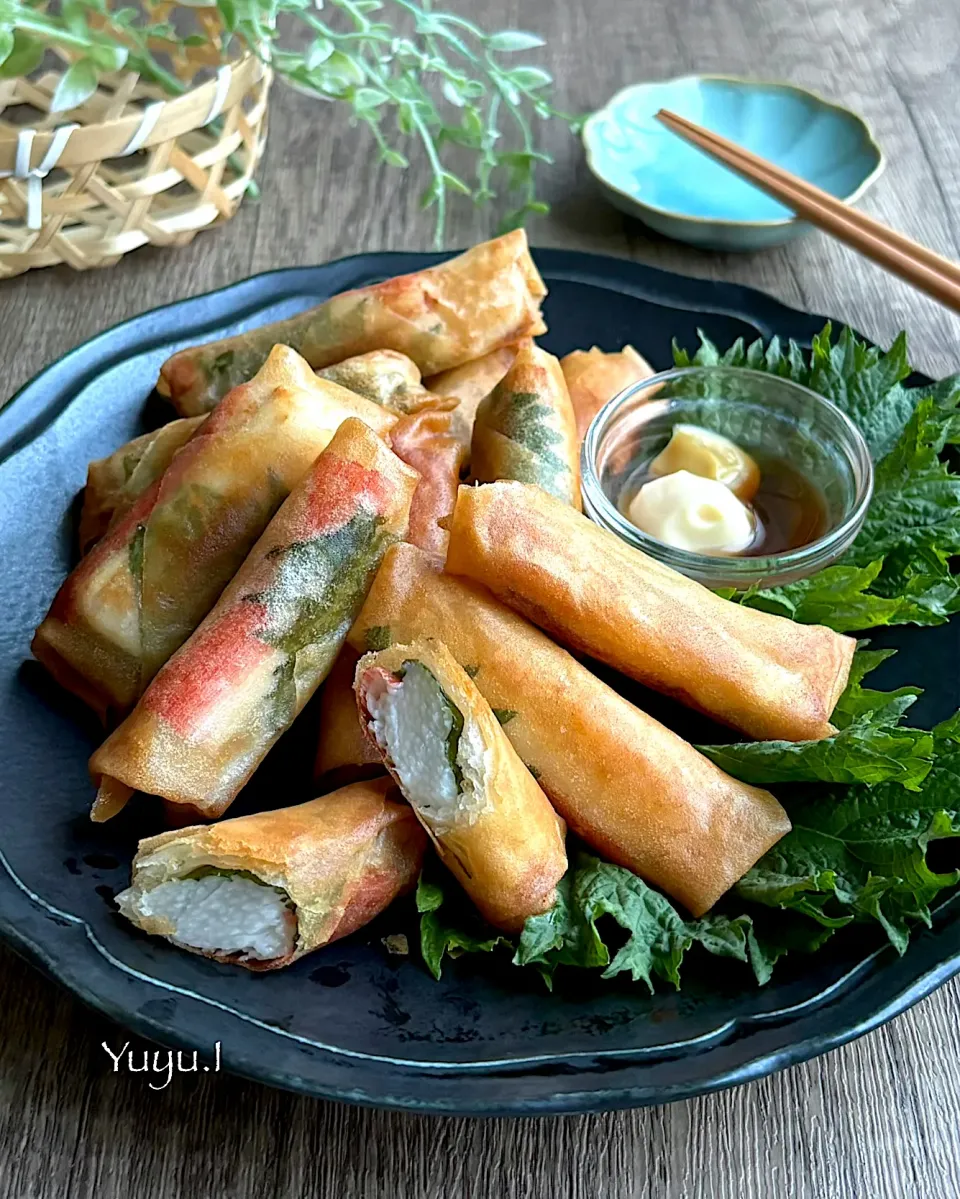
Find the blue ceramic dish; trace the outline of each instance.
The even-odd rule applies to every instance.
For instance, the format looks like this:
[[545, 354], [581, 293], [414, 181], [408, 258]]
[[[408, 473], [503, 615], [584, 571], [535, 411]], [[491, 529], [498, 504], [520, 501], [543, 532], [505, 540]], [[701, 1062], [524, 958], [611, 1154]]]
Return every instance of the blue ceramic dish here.
[[585, 123], [583, 138], [589, 167], [613, 205], [664, 235], [705, 248], [729, 251], [759, 250], [786, 241], [810, 230], [790, 210], [677, 136], [655, 119], [657, 110], [665, 107], [731, 140], [848, 202], [858, 199], [883, 170], [885, 159], [866, 122], [853, 112], [791, 84], [757, 82], [731, 77], [702, 75], [634, 85], [620, 91]]
[[[387, 955], [380, 938], [403, 931], [417, 945], [417, 924], [412, 902], [395, 904], [378, 922], [280, 971], [258, 974], [221, 965], [137, 932], [118, 915], [113, 896], [129, 882], [131, 856], [139, 837], [158, 830], [159, 816], [146, 801], [97, 826], [87, 818], [92, 793], [86, 761], [103, 735], [89, 711], [58, 690], [29, 656], [30, 637], [71, 563], [74, 532], [69, 511], [89, 460], [170, 417], [169, 407], [146, 398], [161, 363], [177, 348], [299, 313], [338, 292], [436, 263], [442, 255], [365, 254], [320, 266], [276, 271], [136, 317], [97, 336], [51, 365], [0, 411], [0, 786], [0, 937], [96, 1008], [142, 1037], [211, 1057], [219, 1041], [224, 1069], [300, 1092], [359, 1103], [429, 1112], [517, 1115], [600, 1110], [680, 1099], [751, 1079], [823, 1052], [875, 1028], [960, 971], [960, 892], [952, 892], [899, 958], [877, 927], [842, 930], [818, 954], [786, 959], [767, 986], [757, 989], [745, 964], [714, 958], [685, 962], [682, 992], [661, 985], [654, 996], [622, 977], [604, 982], [571, 969], [548, 994], [535, 972], [513, 968], [507, 955], [471, 955], [445, 964], [441, 981], [433, 982], [415, 952], [408, 958]], [[719, 344], [777, 334], [808, 344], [826, 318], [797, 312], [748, 287], [677, 276], [628, 261], [553, 249], [534, 254], [548, 287], [545, 347], [555, 355], [595, 343], [612, 350], [630, 340], [656, 369], [669, 366], [671, 338], [692, 347], [698, 327]], [[881, 689], [914, 682], [925, 690], [910, 716], [928, 728], [960, 707], [960, 619], [944, 625], [873, 630], [870, 644], [903, 651], [870, 676]], [[306, 712], [259, 769], [230, 815], [309, 799], [317, 718]], [[600, 667], [603, 679], [696, 744], [723, 738], [718, 727]]]

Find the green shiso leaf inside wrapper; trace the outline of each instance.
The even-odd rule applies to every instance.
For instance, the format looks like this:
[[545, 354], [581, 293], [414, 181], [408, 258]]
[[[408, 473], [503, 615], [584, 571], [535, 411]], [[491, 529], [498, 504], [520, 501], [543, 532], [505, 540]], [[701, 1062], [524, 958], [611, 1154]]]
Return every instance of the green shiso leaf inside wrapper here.
[[[901, 723], [920, 692], [910, 685], [887, 693], [864, 686], [864, 678], [895, 651], [871, 651], [861, 647], [833, 716], [836, 734], [818, 742], [752, 742], [698, 747], [724, 770], [742, 780], [773, 789], [794, 826], [710, 913], [697, 920], [634, 874], [571, 846], [571, 862], [551, 911], [528, 920], [519, 938], [507, 938], [479, 923], [452, 880], [420, 881], [423, 959], [438, 977], [444, 955], [509, 947], [514, 964], [537, 968], [550, 987], [557, 969], [597, 970], [604, 979], [623, 974], [653, 990], [657, 983], [680, 987], [681, 969], [688, 951], [740, 961], [762, 985], [785, 954], [811, 953], [851, 923], [879, 928], [899, 954], [907, 950], [911, 927], [931, 922], [931, 905], [942, 891], [960, 881], [960, 871], [931, 866], [930, 845], [960, 836], [960, 712], [930, 732]], [[767, 371], [803, 384], [831, 399], [861, 427], [876, 463], [876, 489], [866, 522], [854, 544], [840, 562], [801, 582], [733, 597], [737, 601], [793, 619], [849, 632], [896, 624], [939, 625], [960, 609], [960, 589], [949, 563], [960, 550], [960, 479], [945, 461], [946, 447], [960, 441], [960, 376], [923, 388], [903, 387], [910, 370], [903, 334], [885, 354], [844, 330], [835, 344], [828, 325], [807, 352], [793, 342], [737, 343], [723, 354], [704, 337], [694, 357], [675, 347], [677, 366], [718, 364]]]

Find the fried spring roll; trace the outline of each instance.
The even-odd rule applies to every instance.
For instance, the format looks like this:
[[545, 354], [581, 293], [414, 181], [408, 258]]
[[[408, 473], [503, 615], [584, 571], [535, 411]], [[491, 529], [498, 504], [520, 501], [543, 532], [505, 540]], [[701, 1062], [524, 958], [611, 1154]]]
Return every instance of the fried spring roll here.
[[256, 379], [234, 391], [182, 449], [165, 472], [66, 579], [34, 638], [32, 650], [58, 681], [94, 708], [104, 720], [128, 712], [154, 675], [206, 616], [284, 499], [347, 417], [356, 416], [385, 436], [398, 418], [394, 414], [332, 383], [317, 379], [305, 362], [288, 347], [277, 346]]
[[589, 351], [577, 350], [565, 356], [560, 362], [576, 417], [578, 438], [582, 440], [593, 418], [609, 400], [630, 385], [652, 376], [655, 372], [631, 345], [627, 345], [619, 352], [607, 353], [594, 346]]
[[458, 400], [453, 431], [468, 451], [477, 409], [481, 401], [485, 399], [502, 379], [512, 365], [518, 349], [518, 345], [508, 345], [460, 366], [427, 379], [424, 385], [436, 396]]
[[530, 341], [521, 346], [512, 366], [503, 379], [477, 409], [470, 451], [470, 472], [473, 479], [482, 482], [510, 479], [539, 486], [579, 511], [581, 507], [579, 444], [574, 413], [559, 361]]
[[91, 815], [96, 821], [110, 818], [137, 789], [179, 804], [193, 804], [206, 818], [222, 815], [280, 735], [289, 727], [330, 670], [387, 547], [404, 535], [417, 476], [364, 423], [348, 418], [279, 511], [211, 612], [183, 647], [156, 676], [133, 711], [93, 755], [89, 768], [100, 789]]
[[354, 688], [354, 680], [359, 654], [349, 644], [345, 643], [324, 684], [319, 701], [319, 735], [314, 770], [314, 778], [331, 786], [380, 773], [383, 769], [381, 754], [365, 735], [359, 719]]
[[175, 419], [158, 429], [131, 440], [110, 455], [89, 464], [79, 525], [79, 543], [81, 554], [85, 554], [133, 504], [137, 498], [163, 474], [177, 452], [191, 438], [205, 417]]
[[400, 419], [390, 434], [390, 442], [395, 454], [420, 473], [420, 480], [412, 503], [407, 540], [426, 550], [442, 554], [446, 551], [448, 535], [438, 522], [452, 515], [466, 454], [463, 444], [453, 431], [456, 409], [425, 411]]
[[170, 831], [141, 841], [133, 862], [131, 886], [116, 897], [121, 913], [146, 933], [162, 936], [175, 945], [216, 960], [259, 970], [280, 968], [362, 927], [416, 883], [427, 839], [412, 813], [388, 778], [350, 786], [311, 802], [198, 827]]
[[274, 344], [282, 342], [299, 351], [316, 370], [372, 350], [389, 349], [409, 355], [425, 375], [436, 374], [546, 329], [540, 316], [540, 301], [547, 292], [529, 254], [522, 229], [477, 246], [433, 268], [337, 295], [315, 309], [269, 326], [178, 352], [163, 364], [157, 389], [170, 398], [180, 415], [195, 415], [210, 410], [229, 389], [251, 377], [259, 368]]
[[338, 384], [396, 413], [405, 414], [436, 406], [438, 399], [422, 385], [420, 371], [414, 362], [404, 354], [389, 350], [375, 350], [368, 353], [355, 356], [317, 371], [318, 376]]
[[436, 846], [439, 855], [489, 922], [509, 932], [520, 931], [527, 918], [548, 911], [556, 901], [556, 885], [567, 869], [563, 823], [516, 752], [486, 700], [442, 641], [425, 640], [365, 655], [358, 663], [356, 681], [357, 701], [367, 733], [380, 750], [385, 763]]
[[831, 735], [830, 715], [847, 682], [856, 641], [822, 626], [804, 625], [722, 599], [703, 586], [637, 550], [539, 489], [516, 483], [497, 483], [474, 488], [461, 487], [450, 529], [447, 570], [480, 582], [567, 645], [593, 656], [654, 689], [671, 695], [721, 722], [758, 739], [813, 740]]
[[441, 573], [440, 563], [411, 545], [399, 545], [390, 549], [349, 637], [356, 650], [427, 637], [440, 637], [503, 722], [503, 730], [567, 824], [598, 851], [664, 889], [697, 916], [703, 913], [791, 828], [786, 814], [769, 792], [733, 780], [681, 738], [625, 700], [553, 641], [478, 585]]

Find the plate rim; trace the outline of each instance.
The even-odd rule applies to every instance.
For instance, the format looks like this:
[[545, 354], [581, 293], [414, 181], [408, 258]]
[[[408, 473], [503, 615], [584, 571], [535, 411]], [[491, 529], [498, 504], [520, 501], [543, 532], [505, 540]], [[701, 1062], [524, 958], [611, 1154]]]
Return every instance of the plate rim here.
[[[503, 1093], [482, 1099], [459, 1094], [415, 1095], [402, 1091], [408, 1084], [418, 1088], [438, 1072], [428, 1064], [387, 1071], [376, 1089], [323, 1082], [322, 1067], [310, 1077], [271, 1070], [269, 1063], [223, 1048], [224, 1068], [243, 1077], [291, 1091], [373, 1107], [436, 1114], [507, 1116], [601, 1111], [676, 1101], [746, 1082], [819, 1055], [867, 1033], [902, 1012], [960, 972], [960, 946], [944, 958], [935, 933], [924, 930], [912, 941], [907, 957], [898, 959], [887, 946], [864, 960], [891, 959], [853, 986], [872, 985], [880, 992], [867, 1012], [851, 1022], [841, 1014], [852, 988], [842, 988], [834, 999], [814, 1008], [816, 1014], [833, 1013], [827, 1028], [712, 1072], [710, 1066], [688, 1082], [666, 1086], [625, 1079], [614, 1086], [593, 1085], [589, 1066], [571, 1059], [566, 1075], [584, 1079], [581, 1089], [546, 1090], [530, 1100], [512, 1101]], [[0, 938], [29, 962], [95, 1010], [149, 1040], [175, 1048], [201, 1049], [205, 1039], [196, 1037], [194, 1012], [211, 1003], [128, 967], [97, 943], [94, 931], [84, 918], [55, 908], [17, 878], [0, 847]], [[289, 284], [307, 283], [316, 292], [318, 270], [334, 282], [338, 274], [405, 264], [405, 269], [422, 269], [457, 252], [383, 251], [351, 255], [316, 266], [284, 268], [253, 275], [220, 288], [158, 306], [97, 333], [28, 380], [0, 410], [0, 464], [25, 447], [65, 410], [79, 386], [76, 365], [89, 377], [130, 356], [178, 339], [175, 327], [166, 329], [164, 319], [219, 296], [231, 321], [243, 320], [275, 299], [290, 295]], [[562, 249], [533, 249], [535, 261], [551, 279], [587, 283], [648, 298], [662, 306], [738, 317], [769, 338], [783, 322], [804, 342], [829, 319], [792, 308], [754, 287], [681, 275], [624, 258]], [[64, 936], [73, 941], [81, 931], [90, 950], [80, 964], [93, 960], [101, 971], [106, 963], [150, 990], [144, 1001], [174, 990], [184, 1002], [174, 1023], [116, 1000], [86, 979], [59, 946]], [[592, 1073], [601, 1080], [617, 1073], [642, 1073], [665, 1057], [618, 1050], [616, 1067]], [[445, 1079], [468, 1087], [471, 1081], [491, 1081], [495, 1065], [453, 1063], [444, 1070]], [[743, 1022], [735, 1018], [730, 1036], [694, 1055], [703, 1061], [728, 1046]], [[240, 1014], [224, 1012], [224, 1025], [246, 1026]], [[224, 324], [222, 313], [199, 322], [199, 328]], [[762, 301], [766, 317], [744, 314]], [[47, 939], [30, 930], [40, 920]], [[550, 1054], [551, 1064], [563, 1064], [564, 1054]], [[51, 924], [60, 926], [57, 938], [48, 934]], [[512, 1072], [522, 1078], [525, 1065]]]

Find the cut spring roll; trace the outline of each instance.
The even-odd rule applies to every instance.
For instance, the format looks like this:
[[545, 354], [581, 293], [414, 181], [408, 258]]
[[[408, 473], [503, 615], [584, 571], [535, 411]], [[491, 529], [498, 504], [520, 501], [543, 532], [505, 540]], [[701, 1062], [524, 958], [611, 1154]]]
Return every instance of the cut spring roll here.
[[354, 689], [354, 680], [359, 654], [349, 644], [345, 643], [325, 682], [319, 700], [319, 734], [314, 770], [315, 779], [331, 786], [382, 773], [383, 765], [380, 753], [365, 734], [359, 720]]
[[318, 376], [340, 385], [400, 415], [415, 412], [437, 405], [437, 398], [422, 385], [420, 371], [414, 362], [404, 354], [389, 350], [375, 350], [368, 353], [355, 356], [317, 371]]
[[166, 471], [66, 579], [33, 641], [32, 651], [61, 684], [92, 706], [105, 721], [128, 712], [162, 664], [183, 644], [211, 608], [291, 489], [304, 475], [346, 417], [355, 416], [386, 436], [398, 417], [336, 384], [317, 379], [305, 362], [288, 347], [277, 346], [256, 379], [233, 391], [176, 456]]
[[425, 380], [425, 386], [436, 396], [458, 400], [452, 431], [464, 445], [465, 450], [469, 450], [473, 426], [478, 406], [502, 379], [513, 363], [518, 349], [517, 345], [508, 345], [474, 360]]
[[556, 901], [556, 885], [567, 869], [563, 823], [510, 742], [485, 698], [441, 641], [425, 640], [365, 655], [358, 664], [356, 679], [357, 702], [367, 732], [436, 846], [439, 855], [489, 922], [511, 933], [521, 930], [527, 918], [548, 911]]
[[205, 418], [201, 417], [176, 419], [158, 429], [131, 440], [110, 455], [89, 464], [79, 525], [79, 543], [81, 554], [85, 554], [132, 505], [143, 492], [161, 477], [177, 452], [191, 438]]
[[517, 483], [497, 483], [473, 488], [461, 486], [450, 530], [446, 570], [477, 580], [567, 645], [593, 656], [654, 689], [671, 696], [756, 739], [814, 740], [831, 735], [830, 715], [847, 682], [856, 641], [822, 626], [805, 625], [724, 600], [699, 584], [633, 548], [540, 489]]
[[121, 913], [146, 933], [162, 936], [180, 947], [211, 958], [257, 970], [277, 969], [361, 928], [416, 883], [427, 840], [414, 815], [388, 778], [353, 785], [308, 803], [227, 820], [217, 824], [170, 831], [141, 841], [133, 862], [131, 886], [116, 897]]
[[480, 586], [442, 573], [438, 562], [411, 545], [399, 545], [390, 549], [349, 638], [357, 650], [440, 636], [503, 722], [503, 730], [569, 827], [606, 857], [661, 887], [698, 916], [708, 909], [791, 827], [785, 812], [770, 793], [734, 780], [671, 731], [629, 703], [564, 650]]
[[288, 728], [330, 670], [387, 547], [404, 535], [417, 476], [364, 423], [352, 418], [344, 422], [329, 445], [278, 512], [219, 601], [190, 639], [156, 676], [133, 711], [94, 754], [89, 767], [99, 789], [91, 818], [103, 821], [116, 813], [137, 789], [179, 804], [192, 804], [208, 819], [222, 815], [280, 735]]
[[547, 292], [530, 256], [522, 229], [479, 245], [435, 267], [338, 295], [316, 308], [283, 321], [172, 355], [162, 367], [157, 389], [170, 398], [180, 415], [195, 415], [210, 410], [229, 389], [251, 377], [259, 368], [274, 344], [282, 342], [298, 350], [316, 370], [371, 350], [390, 349], [409, 355], [425, 376], [442, 372], [523, 338], [546, 331], [540, 313], [540, 301]]
[[589, 351], [577, 350], [565, 356], [560, 362], [575, 414], [578, 438], [582, 440], [593, 418], [609, 400], [630, 385], [652, 376], [655, 372], [632, 346], [627, 345], [619, 352], [607, 353], [594, 346]]
[[508, 479], [537, 485], [576, 509], [581, 510], [579, 443], [573, 409], [559, 361], [530, 341], [520, 347], [513, 365], [491, 394], [477, 407], [470, 452], [471, 477], [480, 483]]
[[420, 473], [420, 480], [412, 503], [407, 540], [426, 550], [444, 554], [449, 535], [439, 522], [453, 513], [462, 469], [466, 460], [465, 448], [454, 432], [455, 410], [432, 410], [401, 418], [390, 434], [391, 447], [400, 458]]

